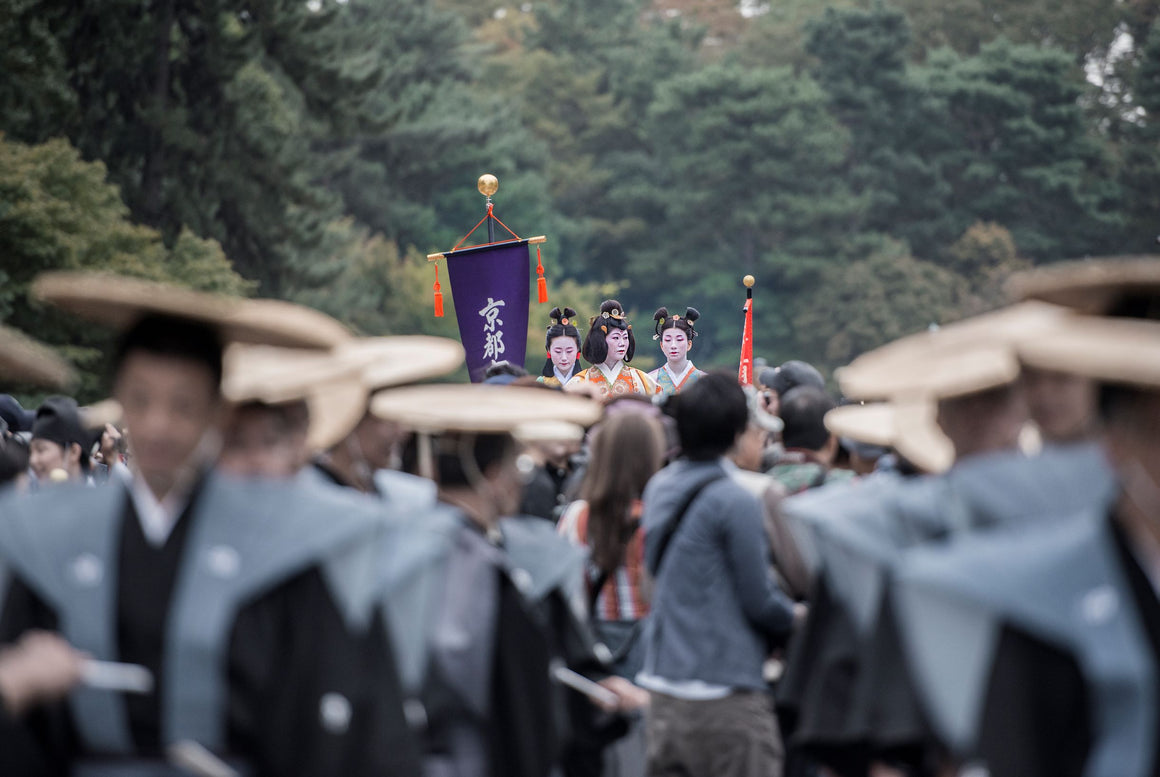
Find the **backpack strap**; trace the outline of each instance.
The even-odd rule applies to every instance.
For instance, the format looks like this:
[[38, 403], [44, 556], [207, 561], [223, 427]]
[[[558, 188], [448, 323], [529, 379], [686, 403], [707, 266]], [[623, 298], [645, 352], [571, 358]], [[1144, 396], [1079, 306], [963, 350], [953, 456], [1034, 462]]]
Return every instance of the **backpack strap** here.
[[658, 539], [658, 549], [655, 568], [652, 573], [656, 577], [659, 573], [667, 550], [674, 536], [682, 523], [685, 516], [699, 495], [711, 484], [728, 476], [723, 471], [706, 480], [690, 492], [670, 522], [664, 526]]

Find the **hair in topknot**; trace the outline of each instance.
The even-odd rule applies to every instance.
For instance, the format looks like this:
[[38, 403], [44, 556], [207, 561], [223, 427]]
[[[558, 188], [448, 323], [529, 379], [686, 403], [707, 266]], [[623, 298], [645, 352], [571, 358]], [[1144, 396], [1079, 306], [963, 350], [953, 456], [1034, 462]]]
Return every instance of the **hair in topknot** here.
[[550, 323], [546, 330], [545, 350], [550, 349], [552, 340], [562, 336], [573, 337], [579, 349], [582, 344], [579, 331], [576, 325], [577, 312], [569, 307], [560, 308], [556, 307], [549, 313]]
[[610, 329], [621, 329], [628, 333], [629, 345], [624, 360], [629, 363], [635, 354], [635, 339], [632, 328], [627, 319], [623, 306], [617, 300], [605, 300], [600, 307], [600, 314], [590, 319], [590, 327], [582, 347], [583, 358], [592, 365], [603, 363], [607, 357], [606, 335]]
[[694, 326], [695, 322], [700, 318], [700, 313], [695, 308], [687, 307], [684, 317], [676, 314], [670, 315], [666, 307], [660, 307], [654, 315], [655, 327], [654, 339], [658, 339], [665, 330], [674, 328], [679, 329], [685, 333], [690, 342], [695, 338], [697, 333]]
[[[570, 337], [575, 341], [578, 351], [582, 346], [582, 341], [576, 323], [577, 312], [569, 307], [560, 308], [556, 306], [549, 314], [550, 324], [546, 329], [545, 350], [550, 351], [552, 341], [559, 337]], [[549, 355], [541, 372], [543, 377], [554, 377], [554, 372], [552, 360]], [[578, 365], [574, 365], [573, 374], [578, 371]]]

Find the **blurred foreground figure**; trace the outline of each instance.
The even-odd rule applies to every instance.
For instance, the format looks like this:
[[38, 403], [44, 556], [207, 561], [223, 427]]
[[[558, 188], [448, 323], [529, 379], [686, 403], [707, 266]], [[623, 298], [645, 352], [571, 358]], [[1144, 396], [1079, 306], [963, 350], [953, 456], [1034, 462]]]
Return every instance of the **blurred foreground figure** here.
[[425, 559], [411, 556], [404, 584], [394, 589], [390, 608], [407, 690], [416, 691], [425, 711], [425, 773], [469, 777], [531, 777], [600, 775], [603, 749], [626, 730], [620, 715], [600, 716], [592, 698], [561, 684], [569, 670], [584, 675], [610, 713], [640, 705], [643, 692], [605, 669], [586, 625], [580, 595], [584, 556], [542, 519], [512, 517], [519, 503], [522, 478], [514, 432], [527, 425], [554, 421], [589, 426], [598, 420], [602, 408], [594, 401], [538, 387], [475, 385], [441, 385], [384, 391], [371, 400], [372, 413], [416, 430], [413, 457], [418, 468], [438, 481], [440, 503], [422, 512], [422, 521], [444, 527], [445, 542], [431, 548]]
[[886, 436], [903, 457], [938, 475], [910, 478], [878, 472], [859, 483], [816, 489], [785, 501], [784, 508], [812, 562], [816, 573], [810, 616], [800, 639], [793, 647], [778, 699], [795, 726], [792, 744], [836, 773], [859, 777], [888, 766], [914, 774], [936, 774], [941, 765], [902, 650], [892, 591], [896, 570], [914, 548], [950, 543], [980, 532], [1011, 532], [1052, 520], [1060, 511], [1107, 502], [1112, 481], [1099, 456], [1088, 448], [1049, 450], [1030, 459], [1016, 446], [1028, 413], [1019, 383], [1018, 343], [1060, 328], [1071, 314], [1053, 305], [1023, 304], [902, 339], [859, 358], [838, 375], [845, 393], [855, 399], [889, 399], [894, 434]]
[[1160, 773], [1160, 738], [1157, 725], [1160, 622], [1157, 570], [1160, 564], [1160, 322], [1133, 319], [1137, 316], [1156, 318], [1160, 300], [1160, 264], [1087, 265], [1074, 270], [1055, 270], [1037, 295], [1114, 317], [1076, 316], [1063, 328], [1020, 344], [1020, 358], [1033, 367], [1097, 381], [1105, 450], [1118, 476], [1119, 492], [1109, 504], [1058, 510], [1051, 521], [1022, 536], [965, 541], [945, 549], [916, 552], [901, 566], [894, 596], [906, 655], [932, 726], [957, 763], [975, 765], [995, 777], [1144, 777]]
[[133, 472], [103, 488], [60, 487], [31, 497], [0, 496], [0, 556], [4, 594], [0, 639], [10, 643], [33, 629], [58, 630], [73, 646], [102, 661], [130, 664], [128, 675], [87, 673], [66, 704], [29, 711], [22, 726], [7, 728], [4, 752], [22, 754], [9, 774], [153, 775], [188, 774], [170, 763], [193, 752], [230, 763], [241, 773], [271, 776], [417, 774], [418, 767], [385, 625], [373, 602], [379, 576], [373, 569], [392, 525], [376, 503], [284, 482], [241, 481], [216, 474], [211, 468], [220, 441], [222, 345], [231, 341], [325, 348], [348, 336], [335, 321], [286, 303], [234, 300], [114, 277], [60, 275], [41, 277], [34, 289], [39, 298], [124, 331], [114, 362], [114, 391], [131, 434]]

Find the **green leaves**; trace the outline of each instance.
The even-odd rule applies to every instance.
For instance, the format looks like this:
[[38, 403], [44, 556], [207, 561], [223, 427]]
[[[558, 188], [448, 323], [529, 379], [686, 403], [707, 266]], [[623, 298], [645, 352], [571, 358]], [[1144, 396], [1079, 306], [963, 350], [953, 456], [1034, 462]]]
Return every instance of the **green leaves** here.
[[109, 333], [39, 306], [28, 298], [28, 288], [36, 275], [47, 270], [95, 270], [178, 283], [200, 289], [238, 294], [250, 291], [253, 287], [234, 272], [218, 244], [183, 231], [170, 251], [155, 230], [129, 222], [127, 209], [114, 186], [107, 183], [105, 165], [83, 161], [76, 149], [61, 139], [34, 146], [0, 139], [0, 321], [34, 334], [38, 339], [59, 347], [84, 373], [78, 395], [84, 400], [100, 399], [101, 352], [109, 347]]

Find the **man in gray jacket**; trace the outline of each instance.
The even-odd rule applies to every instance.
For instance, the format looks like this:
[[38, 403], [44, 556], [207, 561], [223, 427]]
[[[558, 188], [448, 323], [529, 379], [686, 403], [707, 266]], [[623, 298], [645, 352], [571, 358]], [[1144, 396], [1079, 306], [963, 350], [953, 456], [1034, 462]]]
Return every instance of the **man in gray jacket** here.
[[788, 636], [795, 622], [795, 605], [778, 587], [770, 572], [770, 558], [763, 528], [761, 506], [753, 496], [727, 474], [723, 458], [749, 422], [746, 397], [732, 376], [712, 372], [670, 402], [684, 456], [652, 478], [643, 496], [646, 565], [657, 582], [645, 637], [645, 664], [636, 681], [653, 695], [648, 723], [649, 775], [727, 776], [732, 775], [780, 775], [784, 752], [761, 671], [772, 645]]

